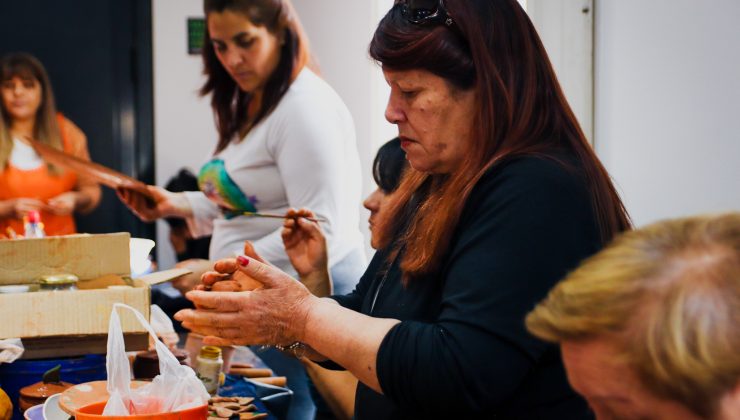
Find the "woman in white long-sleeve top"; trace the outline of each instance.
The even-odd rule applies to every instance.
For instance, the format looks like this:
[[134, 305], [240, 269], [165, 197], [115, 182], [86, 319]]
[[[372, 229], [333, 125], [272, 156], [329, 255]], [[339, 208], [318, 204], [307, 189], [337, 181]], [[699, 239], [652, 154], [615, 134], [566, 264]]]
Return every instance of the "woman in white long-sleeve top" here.
[[[289, 208], [310, 208], [326, 222], [323, 226], [327, 235], [334, 291], [342, 293], [351, 291], [365, 266], [359, 222], [359, 204], [361, 197], [361, 177], [353, 121], [348, 109], [333, 89], [310, 69], [308, 44], [292, 5], [286, 0], [204, 0], [207, 28], [203, 56], [207, 79], [200, 94], [210, 95], [219, 136], [214, 155], [201, 169], [199, 175], [200, 192], [174, 194], [152, 186], [150, 190], [157, 200], [156, 208], [148, 208], [140, 195], [122, 190], [121, 197], [144, 221], [164, 217], [178, 217], [186, 219], [192, 235], [198, 237], [211, 234], [210, 260], [241, 254], [245, 240], [250, 240], [256, 251], [282, 269], [292, 271], [280, 237], [282, 221], [244, 216], [243, 212], [285, 213]], [[195, 273], [173, 284], [183, 292], [190, 290], [212, 263], [201, 260], [184, 263]]]

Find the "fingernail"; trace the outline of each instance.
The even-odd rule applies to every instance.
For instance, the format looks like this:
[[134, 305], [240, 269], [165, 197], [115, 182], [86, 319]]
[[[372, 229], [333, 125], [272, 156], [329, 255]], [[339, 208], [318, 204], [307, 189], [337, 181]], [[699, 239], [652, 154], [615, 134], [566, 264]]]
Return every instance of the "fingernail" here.
[[238, 256], [237, 259], [238, 264], [244, 267], [248, 266], [249, 262], [249, 259], [244, 256]]

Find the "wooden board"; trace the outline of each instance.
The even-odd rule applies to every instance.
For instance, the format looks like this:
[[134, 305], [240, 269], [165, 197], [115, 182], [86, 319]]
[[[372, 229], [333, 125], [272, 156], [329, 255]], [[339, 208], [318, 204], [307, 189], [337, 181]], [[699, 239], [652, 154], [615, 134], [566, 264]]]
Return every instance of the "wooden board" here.
[[130, 275], [130, 253], [129, 249], [130, 235], [126, 231], [121, 233], [99, 234], [94, 235], [84, 234], [0, 241], [0, 285], [27, 284], [37, 283], [40, 276], [65, 273], [74, 274], [82, 281], [96, 279], [105, 275], [112, 274], [124, 277]]
[[154, 198], [149, 191], [146, 184], [136, 179], [102, 165], [67, 154], [50, 146], [33, 139], [26, 137], [34, 149], [45, 161], [76, 173], [79, 175], [92, 179], [99, 183], [115, 190], [122, 189], [126, 189], [134, 191], [145, 196], [153, 202]]
[[[74, 336], [58, 336], [48, 337], [26, 338], [22, 340], [25, 350], [21, 359], [39, 359], [81, 356], [89, 354], [106, 354], [107, 350], [107, 335], [102, 334], [98, 335]], [[142, 351], [148, 349], [149, 341], [149, 333], [124, 333], [124, 340], [127, 351]]]
[[[0, 284], [16, 285], [33, 284], [40, 276], [64, 273], [76, 274], [80, 280], [81, 290], [52, 292], [46, 291], [12, 294], [0, 293], [0, 339], [11, 338], [31, 339], [41, 337], [74, 336], [108, 334], [110, 316], [114, 303], [124, 303], [136, 309], [148, 320], [150, 313], [150, 285], [169, 280], [187, 273], [187, 270], [177, 269], [154, 273], [127, 281], [129, 275], [129, 233], [77, 235], [17, 240], [0, 241]], [[140, 333], [146, 331], [133, 314], [123, 310], [120, 314], [123, 331], [127, 333]], [[121, 281], [132, 286], [122, 288]]]

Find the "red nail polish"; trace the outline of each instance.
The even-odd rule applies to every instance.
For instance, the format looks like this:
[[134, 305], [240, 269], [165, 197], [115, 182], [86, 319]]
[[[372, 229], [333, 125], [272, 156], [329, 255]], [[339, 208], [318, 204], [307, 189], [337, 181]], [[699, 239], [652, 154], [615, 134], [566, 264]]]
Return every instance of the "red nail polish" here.
[[245, 267], [248, 266], [249, 262], [249, 259], [244, 256], [238, 256], [237, 259], [238, 264]]

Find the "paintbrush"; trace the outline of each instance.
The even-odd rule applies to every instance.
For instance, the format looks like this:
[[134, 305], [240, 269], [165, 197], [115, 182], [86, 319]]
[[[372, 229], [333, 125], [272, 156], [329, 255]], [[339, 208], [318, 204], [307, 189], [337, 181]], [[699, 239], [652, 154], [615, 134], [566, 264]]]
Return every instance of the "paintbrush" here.
[[316, 223], [320, 223], [327, 222], [327, 220], [323, 218], [315, 218], [303, 216], [290, 217], [286, 215], [272, 214], [267, 213], [247, 212], [243, 212], [242, 214], [249, 217], [260, 217], [264, 218], [285, 219], [292, 219], [297, 217], [301, 217]]

